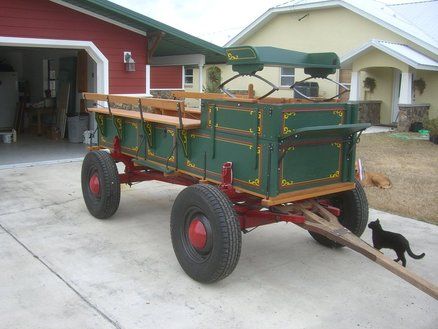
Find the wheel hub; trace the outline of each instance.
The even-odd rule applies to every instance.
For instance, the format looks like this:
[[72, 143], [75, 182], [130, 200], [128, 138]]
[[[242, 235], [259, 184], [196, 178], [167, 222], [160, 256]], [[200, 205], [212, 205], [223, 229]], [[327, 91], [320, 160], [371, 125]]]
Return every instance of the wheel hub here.
[[190, 224], [188, 231], [188, 234], [189, 240], [191, 244], [195, 249], [200, 250], [204, 249], [207, 243], [207, 231], [203, 223], [199, 219], [195, 218]]
[[96, 172], [90, 178], [89, 183], [89, 187], [91, 192], [94, 196], [98, 196], [100, 193], [100, 185], [99, 178]]

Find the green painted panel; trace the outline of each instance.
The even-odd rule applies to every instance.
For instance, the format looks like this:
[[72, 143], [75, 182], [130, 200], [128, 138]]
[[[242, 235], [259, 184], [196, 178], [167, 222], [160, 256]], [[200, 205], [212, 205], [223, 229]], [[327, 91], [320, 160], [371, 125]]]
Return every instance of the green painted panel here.
[[343, 107], [332, 107], [334, 108], [317, 109], [296, 109], [290, 108], [283, 111], [282, 115], [281, 130], [281, 134], [286, 135], [292, 133], [297, 129], [305, 127], [325, 125], [339, 125], [345, 123], [346, 112]]
[[[257, 191], [262, 189], [262, 173], [264, 157], [263, 146], [259, 145], [257, 154], [252, 142], [248, 139], [236, 138], [236, 136], [231, 136], [224, 134], [216, 136], [215, 143], [215, 156], [212, 158], [210, 135], [199, 131], [189, 132], [188, 138], [191, 150], [189, 159], [181, 159], [179, 162], [180, 169], [194, 173], [202, 177], [206, 174], [205, 177], [220, 181], [222, 167], [223, 163], [230, 161], [233, 162], [233, 171], [235, 184], [244, 188]], [[258, 160], [256, 165], [256, 159]]]
[[342, 168], [342, 147], [341, 143], [330, 143], [328, 144], [298, 145], [290, 147], [283, 159], [280, 166], [280, 171], [279, 184], [281, 189], [286, 189], [290, 190], [313, 186], [316, 184], [333, 183], [341, 180]]
[[140, 145], [138, 129], [138, 124], [137, 120], [123, 119], [123, 137], [121, 140], [121, 144], [122, 152], [124, 152], [135, 155], [139, 150]]
[[156, 162], [162, 164], [167, 164], [171, 167], [175, 167], [175, 152], [174, 148], [176, 136], [176, 129], [169, 126], [155, 124], [152, 130], [153, 138], [154, 143], [152, 148], [148, 147], [146, 159], [149, 161]]
[[223, 131], [233, 133], [239, 133], [247, 135], [253, 135], [257, 127], [257, 112], [255, 109], [242, 107], [237, 108], [236, 106], [232, 107], [222, 106], [219, 105], [216, 110], [216, 129], [218, 132]]

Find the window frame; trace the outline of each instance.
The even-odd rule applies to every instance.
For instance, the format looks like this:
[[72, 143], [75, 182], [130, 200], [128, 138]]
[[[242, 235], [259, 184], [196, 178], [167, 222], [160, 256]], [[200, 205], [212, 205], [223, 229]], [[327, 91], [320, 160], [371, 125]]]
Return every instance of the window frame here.
[[[279, 68], [279, 87], [282, 88], [289, 88], [295, 81], [295, 74], [296, 76], [295, 68], [291, 67], [283, 66]], [[283, 85], [282, 82], [282, 78], [292, 78], [292, 82], [291, 84]], [[291, 69], [293, 72], [293, 74], [281, 74], [283, 73], [283, 69]]]
[[[193, 87], [194, 83], [194, 68], [192, 67], [184, 67], [183, 71], [184, 73], [184, 77], [183, 82], [184, 86]], [[191, 77], [192, 83], [186, 82], [187, 77]], [[191, 70], [191, 74], [187, 74], [186, 72], [187, 70]]]

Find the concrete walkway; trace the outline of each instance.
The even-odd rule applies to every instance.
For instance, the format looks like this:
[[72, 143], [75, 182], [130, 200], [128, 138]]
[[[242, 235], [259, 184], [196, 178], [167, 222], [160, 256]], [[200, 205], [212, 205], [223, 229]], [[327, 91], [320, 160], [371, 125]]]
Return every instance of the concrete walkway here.
[[[193, 281], [180, 268], [172, 249], [169, 230], [169, 217], [172, 203], [181, 187], [156, 182], [143, 183], [124, 190], [119, 210], [111, 220], [100, 221], [90, 216], [83, 203], [80, 186], [80, 162], [0, 170], [0, 322], [2, 328], [217, 328], [436, 328], [438, 321], [438, 302], [369, 260], [348, 249], [330, 250], [315, 243], [306, 232], [291, 224], [268, 225], [243, 236], [242, 254], [237, 269], [226, 279], [214, 285], [203, 285]], [[371, 210], [371, 219], [380, 218], [384, 228], [402, 233], [410, 240], [414, 253], [426, 252], [426, 257], [421, 260], [408, 259], [408, 268], [438, 284], [438, 227], [413, 220]], [[370, 242], [370, 233], [367, 228], [363, 238]]]

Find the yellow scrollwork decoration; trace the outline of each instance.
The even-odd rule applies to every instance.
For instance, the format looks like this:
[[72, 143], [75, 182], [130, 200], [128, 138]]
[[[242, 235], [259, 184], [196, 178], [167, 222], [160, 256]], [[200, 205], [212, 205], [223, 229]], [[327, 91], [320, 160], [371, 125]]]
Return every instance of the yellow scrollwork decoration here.
[[230, 52], [227, 52], [227, 56], [229, 60], [234, 61], [232, 60], [237, 60], [239, 59], [238, 55], [234, 55]]
[[285, 187], [286, 186], [291, 186], [295, 183], [293, 181], [289, 181], [283, 178], [281, 181], [281, 186]]
[[255, 186], [260, 186], [260, 182], [259, 178], [254, 179], [256, 180], [248, 180], [248, 183]]
[[292, 117], [296, 116], [296, 112], [286, 112], [288, 113], [284, 113], [283, 116], [284, 120], [286, 120], [290, 117]]
[[283, 132], [284, 134], [288, 134], [293, 132], [294, 131], [288, 128], [290, 127], [284, 126], [283, 128]]
[[330, 175], [329, 177], [332, 178], [338, 178], [340, 175], [340, 173], [338, 169], [337, 171]]
[[186, 160], [186, 165], [189, 167], [194, 168], [197, 166], [189, 160]]
[[333, 114], [336, 115], [337, 115], [342, 118], [344, 115], [343, 111], [337, 110], [333, 111]]
[[148, 149], [147, 152], [148, 155], [151, 156], [155, 156], [154, 152], [152, 150]]
[[336, 147], [340, 149], [341, 148], [341, 144], [339, 143], [331, 143], [331, 145]]

